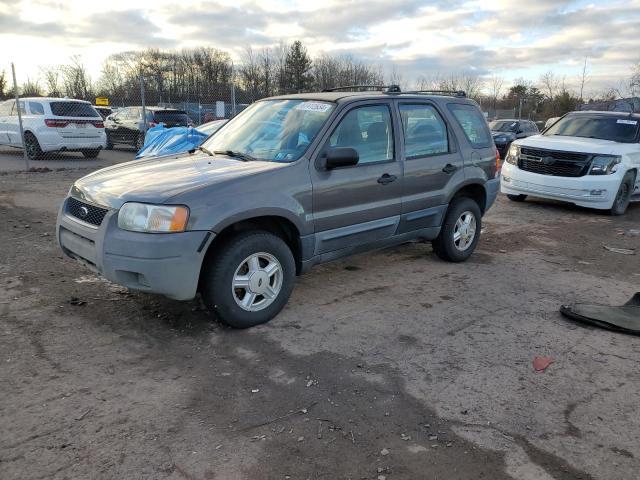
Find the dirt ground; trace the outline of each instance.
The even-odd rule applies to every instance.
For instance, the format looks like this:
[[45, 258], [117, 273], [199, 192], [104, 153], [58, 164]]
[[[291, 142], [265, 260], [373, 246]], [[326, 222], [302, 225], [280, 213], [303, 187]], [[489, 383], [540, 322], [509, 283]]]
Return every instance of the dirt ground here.
[[[577, 300], [621, 304], [640, 288], [640, 238], [628, 230], [640, 228], [640, 205], [634, 205], [622, 219], [561, 204], [538, 201], [515, 204], [501, 197], [485, 219], [483, 235], [475, 255], [465, 264], [448, 264], [437, 259], [428, 244], [410, 244], [319, 266], [299, 279], [288, 307], [271, 323], [245, 331], [229, 330], [203, 311], [198, 301], [183, 303], [126, 290], [104, 282], [62, 255], [56, 244], [54, 228], [57, 208], [73, 181], [86, 171], [0, 174], [0, 479], [17, 479], [418, 479], [635, 480], [640, 470], [640, 343], [636, 337], [580, 326], [559, 316], [558, 306]], [[534, 373], [531, 360], [541, 354], [555, 359], [544, 373]], [[602, 245], [637, 249], [633, 257], [607, 251]]]

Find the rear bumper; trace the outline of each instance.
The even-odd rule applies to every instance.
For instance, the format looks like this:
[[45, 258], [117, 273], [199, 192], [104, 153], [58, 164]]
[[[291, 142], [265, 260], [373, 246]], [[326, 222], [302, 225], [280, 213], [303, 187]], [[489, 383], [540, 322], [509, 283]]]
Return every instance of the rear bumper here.
[[500, 189], [500, 178], [495, 178], [497, 179], [492, 179], [487, 181], [485, 186], [487, 194], [485, 209], [485, 213], [488, 211], [495, 201], [498, 193]]
[[64, 137], [57, 132], [40, 132], [37, 136], [41, 148], [43, 152], [61, 151], [95, 150], [104, 148], [106, 144], [106, 135], [103, 130], [89, 137]]
[[202, 262], [209, 243], [213, 240], [214, 234], [204, 231], [197, 231], [167, 234], [148, 234], [121, 230], [117, 225], [117, 211], [112, 210], [107, 213], [101, 225], [96, 227], [83, 223], [66, 213], [66, 199], [59, 211], [56, 231], [58, 241], [64, 253], [113, 282], [135, 290], [161, 294], [177, 300], [188, 300], [196, 295]]
[[611, 175], [572, 177], [561, 177], [545, 175], [524, 171], [511, 164], [505, 163], [502, 169], [501, 180], [501, 193], [517, 195], [523, 194], [569, 202], [584, 207], [599, 209], [611, 209], [621, 182], [622, 173], [618, 172]]

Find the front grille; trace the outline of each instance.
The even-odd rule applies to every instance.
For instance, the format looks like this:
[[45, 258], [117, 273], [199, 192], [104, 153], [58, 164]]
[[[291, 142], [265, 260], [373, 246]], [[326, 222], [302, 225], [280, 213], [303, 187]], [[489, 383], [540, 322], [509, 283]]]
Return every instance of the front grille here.
[[78, 200], [72, 197], [70, 197], [67, 202], [67, 212], [72, 216], [82, 221], [96, 226], [100, 226], [108, 210], [103, 208], [92, 205]]
[[553, 176], [574, 177], [585, 176], [588, 170], [590, 155], [583, 153], [557, 151], [549, 150], [535, 149], [523, 147], [520, 152], [520, 158], [518, 164], [520, 169], [534, 173]]

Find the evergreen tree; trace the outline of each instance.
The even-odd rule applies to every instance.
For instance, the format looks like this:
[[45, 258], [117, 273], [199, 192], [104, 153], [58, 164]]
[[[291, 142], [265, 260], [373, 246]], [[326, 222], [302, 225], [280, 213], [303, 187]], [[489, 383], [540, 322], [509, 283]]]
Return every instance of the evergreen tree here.
[[311, 88], [313, 81], [310, 71], [311, 71], [312, 61], [307, 52], [307, 50], [300, 41], [296, 41], [290, 45], [285, 61], [285, 85], [290, 92], [304, 92]]

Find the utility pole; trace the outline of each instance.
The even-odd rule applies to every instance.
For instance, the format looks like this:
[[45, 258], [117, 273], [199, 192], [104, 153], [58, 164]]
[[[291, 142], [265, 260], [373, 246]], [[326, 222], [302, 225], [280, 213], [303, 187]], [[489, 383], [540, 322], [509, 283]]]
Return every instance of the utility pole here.
[[19, 96], [14, 63], [12, 62], [11, 64], [13, 80], [15, 99], [15, 107], [17, 110], [18, 114], [19, 128], [22, 142], [23, 150], [23, 155], [25, 163], [26, 170], [29, 171], [29, 161], [26, 149], [26, 145], [25, 141], [22, 117], [19, 101]]
[[236, 104], [235, 87], [234, 76], [235, 78], [235, 73], [233, 60], [231, 60], [231, 91], [232, 113], [232, 117], [236, 115]]
[[145, 95], [144, 81], [142, 69], [140, 72], [140, 81], [141, 101], [142, 109], [143, 127], [143, 131], [145, 135], [146, 135], [148, 123], [146, 114]]

